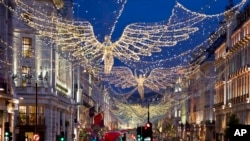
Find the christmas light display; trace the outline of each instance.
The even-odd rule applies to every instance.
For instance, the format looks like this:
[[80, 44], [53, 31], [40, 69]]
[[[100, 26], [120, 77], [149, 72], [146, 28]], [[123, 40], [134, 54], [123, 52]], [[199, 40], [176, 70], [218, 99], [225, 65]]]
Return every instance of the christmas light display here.
[[[134, 123], [138, 124], [142, 124], [146, 122], [147, 122], [148, 107], [146, 106], [147, 105], [143, 106], [140, 104], [136, 104], [124, 103], [120, 102], [120, 100], [113, 98], [113, 108], [111, 105], [111, 111], [117, 116], [124, 120], [127, 118], [132, 118]], [[167, 102], [163, 99], [157, 104], [151, 104], [150, 107], [150, 117], [151, 121], [153, 121], [162, 117], [166, 116], [166, 113], [167, 115], [169, 109], [175, 106], [177, 106], [181, 103], [191, 97], [183, 95], [181, 95], [177, 97], [179, 100], [177, 101], [174, 99], [170, 97], [167, 97]]]
[[106, 81], [111, 84], [114, 84], [115, 87], [119, 87], [125, 89], [125, 88], [136, 87], [140, 95], [141, 99], [144, 99], [144, 87], [146, 87], [152, 90], [153, 91], [158, 92], [163, 89], [164, 89], [168, 86], [173, 86], [177, 78], [180, 74], [178, 74], [178, 69], [174, 70], [167, 68], [157, 68], [153, 69], [150, 73], [139, 74], [139, 76], [135, 70], [134, 74], [128, 67], [124, 67], [120, 66], [122, 67], [114, 67], [111, 72], [110, 75], [105, 75], [104, 81]]
[[[153, 91], [159, 92], [159, 90], [164, 89], [169, 85], [173, 84], [179, 74], [179, 67], [183, 69], [185, 76], [192, 72], [198, 72], [207, 78], [213, 78], [216, 76], [208, 76], [198, 69], [199, 66], [177, 66], [169, 68], [163, 68], [161, 67], [176, 59], [181, 59], [185, 62], [186, 56], [190, 57], [190, 54], [199, 55], [207, 49], [212, 42], [218, 38], [226, 30], [225, 26], [219, 28], [219, 30], [205, 41], [191, 49], [184, 50], [179, 54], [175, 54], [167, 57], [162, 53], [160, 59], [144, 59], [143, 55], [155, 57], [155, 53], [159, 53], [166, 48], [176, 48], [176, 45], [190, 38], [190, 36], [200, 30], [197, 24], [207, 19], [219, 20], [226, 12], [238, 10], [247, 2], [243, 0], [238, 4], [227, 11], [212, 15], [208, 15], [190, 11], [178, 2], [176, 2], [169, 19], [165, 21], [154, 23], [134, 23], [127, 25], [119, 39], [115, 42], [111, 41], [111, 37], [115, 28], [115, 26], [122, 12], [127, 1], [124, 1], [114, 24], [109, 35], [106, 36], [104, 42], [98, 41], [94, 33], [92, 25], [87, 21], [80, 21], [68, 20], [53, 13], [57, 12], [43, 10], [36, 1], [31, 1], [27, 4], [20, 0], [16, 0], [16, 7], [13, 8], [5, 3], [5, 1], [0, 1], [8, 9], [20, 20], [25, 22], [28, 26], [33, 28], [40, 36], [47, 37], [54, 43], [57, 48], [56, 51], [62, 54], [67, 59], [75, 63], [84, 64], [89, 71], [94, 73], [95, 77], [103, 77], [103, 81], [107, 81], [112, 85], [124, 89], [133, 87], [132, 91], [125, 93], [123, 101], [115, 99], [113, 104], [116, 105], [117, 109], [110, 108], [112, 112], [119, 117], [124, 116], [126, 121], [129, 117], [125, 117], [128, 115], [133, 115], [133, 119], [138, 123], [142, 121], [147, 113], [146, 107], [143, 107], [139, 104], [131, 104], [125, 103], [127, 98], [138, 89], [141, 99], [144, 99], [144, 88], [146, 87]], [[157, 104], [150, 107], [151, 118], [154, 118], [165, 115], [174, 102], [177, 104], [190, 98], [184, 94], [178, 97], [170, 98], [166, 101], [162, 100]], [[128, 67], [116, 67], [114, 59], [118, 59], [131, 68], [135, 69], [134, 73]], [[92, 69], [97, 66], [104, 69], [105, 77]], [[1, 39], [0, 42], [5, 44], [10, 49], [14, 48]], [[0, 60], [3, 64], [12, 66], [11, 63]], [[98, 86], [94, 87], [99, 91], [101, 91]], [[83, 88], [88, 90], [87, 85]], [[89, 81], [82, 78], [82, 81]], [[162, 95], [169, 96], [167, 93]], [[101, 65], [103, 61], [104, 66]], [[185, 16], [179, 16], [180, 14]]]
[[[43, 36], [50, 37], [60, 49], [59, 51], [66, 53], [69, 60], [77, 60], [81, 63], [95, 64], [99, 65], [104, 60], [104, 71], [107, 75], [114, 64], [112, 60], [116, 57], [129, 66], [150, 66], [149, 64], [153, 64], [150, 69], [166, 64], [166, 61], [171, 61], [177, 58], [181, 58], [193, 52], [195, 50], [187, 50], [180, 54], [158, 60], [141, 60], [140, 56], [148, 56], [153, 54], [151, 53], [162, 51], [159, 47], [170, 46], [174, 46], [179, 42], [188, 39], [190, 34], [198, 30], [194, 25], [208, 18], [217, 18], [223, 16], [226, 12], [212, 15], [208, 15], [192, 12], [179, 3], [177, 2], [172, 11], [172, 15], [167, 22], [151, 23], [135, 23], [127, 26], [119, 40], [113, 43], [110, 39], [116, 24], [112, 28], [112, 32], [107, 37], [104, 43], [100, 43], [95, 37], [93, 32], [93, 28], [88, 21], [74, 21], [66, 20], [52, 13], [52, 14], [42, 10], [42, 8], [33, 8], [39, 5], [32, 1], [31, 4], [27, 4], [19, 0], [16, 0], [17, 8], [15, 9], [8, 7], [12, 12], [19, 16], [20, 20], [24, 20], [28, 25], [32, 27]], [[242, 0], [241, 3], [228, 10], [240, 9], [247, 0]], [[127, 1], [124, 2], [117, 18], [120, 16]], [[140, 65], [133, 65], [138, 63], [134, 61], [139, 61]], [[179, 17], [180, 13], [186, 16]], [[184, 62], [185, 58], [183, 58]]]
[[206, 15], [194, 15], [190, 18], [183, 21], [178, 21], [178, 23], [175, 23], [174, 16], [175, 13], [173, 13], [168, 22], [148, 23], [136, 23], [128, 25], [124, 30], [122, 35], [119, 40], [115, 42], [111, 42], [108, 35], [103, 43], [99, 42], [95, 37], [91, 24], [87, 21], [77, 21], [79, 22], [66, 21], [53, 15], [49, 16], [37, 11], [37, 9], [32, 8], [25, 4], [20, 1], [16, 1], [20, 15], [21, 19], [25, 21], [29, 26], [37, 30], [39, 34], [43, 36], [50, 37], [61, 49], [63, 51], [71, 52], [73, 57], [77, 58], [77, 60], [84, 60], [81, 58], [86, 58], [91, 61], [97, 62], [98, 58], [104, 60], [104, 73], [109, 74], [114, 62], [114, 57], [124, 60], [130, 60], [139, 61], [141, 56], [151, 56], [153, 52], [160, 52], [162, 47], [175, 46], [179, 42], [188, 39], [190, 34], [195, 32], [199, 29], [193, 26], [204, 19]]

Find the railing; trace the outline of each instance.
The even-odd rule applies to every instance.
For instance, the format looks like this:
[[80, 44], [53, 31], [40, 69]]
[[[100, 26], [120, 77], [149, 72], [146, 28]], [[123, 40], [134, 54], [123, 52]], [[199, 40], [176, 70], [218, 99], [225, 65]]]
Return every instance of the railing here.
[[223, 102], [218, 103], [214, 104], [214, 108], [215, 108], [219, 107], [223, 105]]
[[82, 105], [88, 107], [89, 108], [93, 106], [94, 106], [94, 101], [91, 97], [84, 94], [82, 94]]
[[[28, 114], [30, 115], [24, 114], [19, 114], [19, 116], [17, 118], [17, 124], [20, 125], [36, 125], [36, 115], [34, 114]], [[40, 115], [38, 115], [37, 118], [37, 125], [45, 125], [45, 117]]]
[[[36, 93], [36, 87], [35, 86], [32, 86], [28, 87], [16, 87], [16, 93], [19, 94], [32, 94]], [[38, 87], [37, 90], [38, 94], [51, 94], [52, 93], [50, 88]]]
[[238, 96], [230, 99], [231, 103], [234, 104], [244, 102], [248, 99], [246, 98], [249, 98], [249, 94], [243, 94], [245, 95]]

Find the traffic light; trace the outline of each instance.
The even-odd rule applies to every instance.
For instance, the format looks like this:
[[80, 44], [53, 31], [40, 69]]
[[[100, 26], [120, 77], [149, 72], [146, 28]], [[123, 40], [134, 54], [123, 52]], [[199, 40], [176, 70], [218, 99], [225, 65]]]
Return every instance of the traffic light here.
[[12, 141], [12, 132], [9, 132], [9, 141]]
[[143, 128], [145, 127], [137, 127], [137, 136], [136, 137], [137, 141], [143, 141], [144, 139], [143, 140], [143, 136], [144, 132], [143, 134], [144, 130]]
[[144, 139], [149, 138], [152, 140], [153, 138], [152, 123], [149, 122], [145, 124], [144, 129], [144, 131], [143, 134], [144, 132], [143, 137]]
[[9, 131], [7, 131], [5, 130], [4, 136], [7, 137], [9, 137]]
[[65, 139], [64, 132], [61, 132], [60, 134], [59, 141], [65, 141]]
[[10, 126], [9, 122], [5, 122], [4, 132], [4, 136], [5, 140], [12, 141], [12, 132], [10, 132]]
[[122, 140], [122, 141], [126, 141], [126, 133], [123, 133]]
[[147, 129], [151, 128], [151, 124], [150, 123], [146, 123], [144, 128], [146, 129], [144, 130], [149, 130]]
[[60, 139], [60, 141], [65, 141], [65, 138], [61, 136]]

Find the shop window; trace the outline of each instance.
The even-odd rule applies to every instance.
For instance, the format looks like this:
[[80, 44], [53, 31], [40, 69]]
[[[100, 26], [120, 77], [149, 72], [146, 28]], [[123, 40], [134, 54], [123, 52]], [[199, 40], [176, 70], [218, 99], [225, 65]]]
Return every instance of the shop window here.
[[20, 123], [21, 125], [25, 125], [27, 121], [26, 120], [27, 107], [25, 106], [19, 106], [19, 117]]
[[31, 125], [35, 125], [36, 117], [36, 107], [34, 106], [29, 106], [29, 124]]

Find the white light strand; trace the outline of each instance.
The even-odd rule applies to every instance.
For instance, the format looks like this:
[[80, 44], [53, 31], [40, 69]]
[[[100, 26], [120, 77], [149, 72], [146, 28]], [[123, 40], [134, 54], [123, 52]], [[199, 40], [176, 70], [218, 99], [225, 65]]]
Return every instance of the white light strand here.
[[[118, 15], [115, 20], [114, 24], [111, 29], [111, 31], [109, 35], [110, 39], [112, 35], [114, 31], [114, 30], [119, 18], [121, 15], [127, 2], [127, 0], [124, 0], [123, 4], [122, 5], [120, 10], [119, 11]], [[121, 2], [122, 2], [122, 1], [121, 0]]]
[[[195, 32], [199, 29], [191, 26], [201, 21], [205, 18], [204, 15], [197, 15], [187, 20], [180, 22], [174, 24], [170, 22], [166, 24], [161, 22], [152, 24], [141, 23], [131, 24], [126, 27], [120, 39], [113, 44], [108, 37], [104, 43], [100, 43], [100, 42], [96, 40], [92, 27], [89, 22], [84, 21], [71, 24], [63, 22], [57, 18], [53, 16], [48, 18], [52, 21], [41, 25], [44, 25], [53, 24], [50, 28], [41, 26], [40, 22], [41, 23], [47, 22], [47, 17], [42, 18], [45, 16], [40, 13], [24, 14], [28, 12], [27, 8], [24, 4], [17, 2], [18, 8], [25, 12], [21, 14], [22, 19], [30, 26], [36, 29], [40, 34], [44, 36], [51, 37], [58, 46], [64, 46], [61, 51], [72, 51], [72, 56], [80, 59], [86, 57], [92, 61], [98, 58], [103, 58], [106, 72], [108, 75], [113, 65], [113, 57], [116, 57], [120, 59], [136, 60], [140, 60], [139, 55], [146, 56], [152, 55], [151, 52], [159, 52], [162, 50], [158, 47], [173, 46], [181, 41], [189, 39], [189, 35]], [[29, 8], [33, 11], [35, 9]], [[173, 16], [176, 13], [172, 13]], [[102, 57], [98, 57], [101, 55]]]
[[156, 68], [152, 70], [149, 74], [147, 73], [137, 75], [137, 72], [133, 73], [128, 67], [114, 67], [112, 70], [110, 75], [104, 75], [103, 79], [102, 80], [114, 85], [115, 87], [119, 87], [123, 89], [134, 87], [136, 87], [137, 88], [140, 95], [141, 99], [144, 99], [144, 87], [146, 87], [153, 91], [158, 92], [163, 89], [166, 89], [167, 86], [172, 87], [175, 82], [177, 78], [180, 74], [179, 74], [173, 70], [166, 68]]

